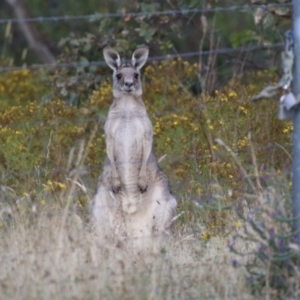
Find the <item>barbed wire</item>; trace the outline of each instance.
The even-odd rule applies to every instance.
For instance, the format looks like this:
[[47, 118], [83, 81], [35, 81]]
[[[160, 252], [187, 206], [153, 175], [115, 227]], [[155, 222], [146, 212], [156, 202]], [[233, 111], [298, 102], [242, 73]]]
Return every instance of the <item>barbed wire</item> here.
[[[170, 54], [166, 55], [149, 57], [147, 61], [149, 62], [160, 61], [179, 58], [188, 58], [202, 55], [221, 54], [228, 54], [238, 52], [249, 52], [263, 50], [267, 50], [279, 48], [285, 46], [282, 42], [269, 45], [260, 45], [248, 46], [232, 48], [223, 48], [208, 50]], [[22, 66], [14, 66], [0, 67], [0, 72], [5, 72], [23, 70], [38, 70], [43, 69], [66, 68], [76, 68], [80, 67], [101, 66], [105, 66], [107, 65], [105, 61], [93, 61], [89, 62], [73, 62], [65, 63], [47, 64], [43, 64], [27, 66], [26, 65]]]
[[[129, 16], [133, 17], [144, 16], [155, 16], [172, 14], [203, 13], [230, 11], [239, 9], [243, 10], [247, 10], [259, 7], [267, 9], [267, 5], [244, 5], [242, 6], [221, 7], [210, 9], [199, 9], [177, 10], [171, 10], [158, 12], [126, 13], [104, 14], [99, 14], [76, 16], [63, 16], [43, 17], [20, 19], [0, 19], [0, 24], [9, 22], [13, 23], [32, 22], [53, 22], [63, 21], [82, 20], [94, 18], [124, 17]], [[247, 47], [215, 49], [216, 50], [198, 51], [174, 54], [154, 57], [150, 57], [147, 61], [158, 61], [172, 59], [181, 57], [184, 58], [193, 57], [201, 55], [220, 54], [227, 54], [236, 52], [240, 52], [262, 50], [267, 50], [282, 47], [282, 42], [277, 44], [269, 45], [262, 45]], [[103, 66], [107, 64], [103, 61], [94, 61], [87, 63], [80, 63], [76, 62], [38, 65], [18, 67], [1, 67], [0, 72], [4, 72], [11, 71], [29, 69], [34, 70], [56, 68], [70, 68], [96, 66]], [[43, 250], [39, 253], [38, 251], [31, 251], [19, 253], [7, 253], [1, 254], [1, 257], [5, 259], [12, 256], [17, 258], [21, 255], [36, 254], [46, 254], [50, 252], [55, 252], [65, 250], [65, 245], [62, 249], [56, 248]], [[59, 173], [68, 171], [64, 169], [46, 170], [25, 171], [26, 174], [16, 173], [20, 176], [36, 173], [43, 172]], [[77, 117], [74, 121], [79, 123], [95, 120], [95, 118], [77, 119]], [[282, 4], [273, 4], [274, 7], [287, 7], [293, 5], [290, 3], [286, 3]], [[60, 123], [63, 122], [70, 122], [70, 120], [55, 120], [50, 122]], [[98, 168], [102, 165], [94, 165], [85, 167], [88, 169]], [[29, 123], [29, 122], [19, 123], [18, 127]], [[83, 244], [81, 245], [75, 245], [81, 247], [88, 247], [88, 245]], [[40, 124], [44, 124], [45, 121], [36, 121]], [[141, 239], [147, 239], [147, 236], [142, 236]], [[11, 173], [5, 173], [5, 177]], [[196, 234], [195, 230], [190, 234]], [[74, 247], [74, 245], [70, 245], [70, 249]], [[16, 124], [9, 124], [13, 126]], [[172, 184], [173, 186], [177, 184]]]
[[[267, 5], [235, 5], [237, 6], [215, 8], [211, 9], [200, 9], [178, 10], [173, 10], [150, 13], [135, 13], [131, 14], [125, 13], [107, 14], [79, 16], [64, 16], [44, 17], [24, 19], [22, 21], [27, 22], [59, 21], [64, 20], [76, 20], [81, 18], [96, 17], [123, 17], [128, 15], [132, 16], [151, 15], [156, 14], [156, 15], [180, 13], [203, 12], [201, 13], [210, 12], [231, 11], [239, 9], [248, 9], [258, 7], [263, 7], [267, 9]], [[202, 55], [221, 54], [228, 54], [238, 52], [246, 52], [262, 50], [268, 50], [283, 47], [284, 43], [275, 43], [277, 44], [248, 46], [233, 48], [224, 48], [200, 51], [189, 52], [172, 54], [168, 55], [150, 57], [147, 61], [159, 61], [178, 58], [188, 58]], [[104, 66], [107, 64], [103, 61], [93, 61], [86, 63], [75, 62], [51, 64], [46, 64], [27, 66], [16, 66], [0, 67], [0, 72], [5, 72], [29, 69], [33, 70], [57, 68], [70, 68], [96, 66]], [[97, 116], [98, 117], [79, 118], [58, 120], [44, 121], [45, 120], [37, 121], [21, 122], [0, 126], [5, 127], [16, 128], [22, 126], [39, 124], [38, 125], [70, 123], [68, 122], [77, 123], [83, 123], [93, 121], [104, 122], [105, 118]], [[57, 173], [66, 172], [66, 170], [60, 169], [55, 169], [53, 170], [31, 170], [15, 173], [14, 172], [2, 173], [5, 177], [10, 176], [23, 176], [40, 173]], [[291, 3], [286, 3], [282, 4], [274, 4], [274, 7], [287, 7], [291, 5]], [[88, 169], [99, 168], [101, 165], [94, 165], [92, 166], [88, 166]], [[10, 22], [20, 21], [19, 19], [5, 19], [12, 21]], [[4, 19], [0, 19], [0, 23], [4, 23]], [[179, 113], [176, 111], [172, 111], [171, 113]], [[165, 114], [171, 114], [169, 112], [165, 112]]]
[[94, 21], [101, 18], [122, 18], [130, 16], [131, 17], [153, 16], [170, 15], [175, 15], [179, 14], [183, 15], [193, 13], [214, 13], [239, 10], [244, 11], [250, 11], [253, 9], [260, 8], [266, 10], [272, 8], [276, 8], [291, 7], [293, 3], [268, 3], [270, 4], [261, 5], [257, 4], [237, 5], [225, 7], [206, 8], [182, 9], [172, 10], [158, 11], [136, 12], [128, 12], [106, 13], [98, 13], [85, 15], [71, 16], [67, 15], [63, 16], [35, 17], [31, 18], [22, 18], [24, 19], [14, 18], [0, 19], [0, 24], [13, 23], [26, 23], [39, 22], [37, 23], [48, 22], [73, 21], [86, 20]]

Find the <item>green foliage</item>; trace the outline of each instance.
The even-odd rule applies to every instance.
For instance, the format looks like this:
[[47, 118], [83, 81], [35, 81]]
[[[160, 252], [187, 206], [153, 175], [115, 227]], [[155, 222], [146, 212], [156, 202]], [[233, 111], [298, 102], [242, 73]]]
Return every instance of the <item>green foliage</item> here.
[[58, 62], [65, 64], [77, 62], [80, 65], [73, 68], [58, 68], [50, 73], [51, 86], [52, 86], [51, 92], [47, 97], [51, 99], [56, 98], [64, 99], [67, 103], [78, 106], [82, 103], [87, 101], [93, 90], [97, 89], [104, 78], [103, 74], [107, 75], [107, 72], [95, 65], [89, 65], [89, 62], [94, 61], [102, 60], [102, 52], [100, 56], [100, 49], [95, 36], [91, 34], [87, 34], [81, 38], [71, 35], [70, 37], [64, 38], [60, 41], [59, 46], [63, 49], [63, 53], [58, 58]]
[[[38, 30], [41, 36], [47, 37], [43, 41], [54, 55], [61, 50], [58, 62], [62, 63], [79, 62], [84, 66], [75, 68], [55, 70], [51, 81], [53, 88], [48, 98], [57, 98], [64, 99], [69, 103], [79, 105], [88, 99], [93, 89], [97, 89], [103, 80], [106, 71], [96, 66], [87, 66], [88, 62], [102, 60], [101, 50], [108, 45], [116, 47], [122, 56], [128, 57], [136, 46], [147, 44], [151, 50], [153, 56], [212, 49], [244, 46], [263, 45], [269, 45], [280, 41], [284, 31], [290, 28], [290, 7], [276, 7], [270, 5], [265, 9], [256, 7], [247, 9], [227, 10], [231, 3], [214, 1], [200, 1], [186, 0], [175, 3], [166, 1], [127, 1], [121, 5], [117, 2], [87, 0], [86, 3], [72, 3], [68, 0], [59, 3], [51, 1], [45, 6], [39, 0], [29, 0], [26, 7], [33, 16], [66, 15], [74, 16], [90, 14], [90, 19], [71, 20], [67, 21], [34, 23], [34, 29]], [[208, 57], [203, 57], [199, 70], [200, 75], [210, 76], [212, 81], [209, 85], [201, 83], [202, 90], [210, 92], [214, 89], [218, 88], [235, 73], [237, 69], [258, 68], [269, 62], [274, 57], [265, 51], [254, 53], [242, 53], [229, 56], [218, 55], [217, 59], [212, 55]], [[14, 24], [9, 23], [6, 30], [2, 29], [0, 35], [6, 37], [1, 56], [11, 58], [19, 64], [36, 62], [36, 57], [20, 37], [15, 33]], [[160, 15], [154, 13], [169, 10], [184, 10], [190, 8], [203, 9], [207, 8], [216, 9], [215, 12], [179, 13]], [[107, 13], [120, 13], [122, 17], [103, 17]], [[239, 1], [236, 5], [250, 4], [246, 1]], [[145, 13], [145, 15], [135, 16], [131, 13]], [[265, 1], [251, 1], [260, 4], [266, 4]], [[224, 12], [217, 9], [225, 8]], [[59, 50], [55, 45], [59, 44]]]
[[231, 34], [230, 37], [230, 41], [233, 47], [236, 47], [247, 44], [247, 43], [259, 40], [260, 39], [259, 37], [254, 31], [250, 30], [245, 30], [237, 32]]

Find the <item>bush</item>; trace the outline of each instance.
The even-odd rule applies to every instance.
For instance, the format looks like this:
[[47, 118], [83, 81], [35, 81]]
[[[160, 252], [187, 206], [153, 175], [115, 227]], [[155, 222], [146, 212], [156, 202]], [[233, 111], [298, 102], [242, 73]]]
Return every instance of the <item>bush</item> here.
[[260, 179], [257, 181], [258, 185], [254, 185], [256, 189], [256, 196], [254, 201], [250, 208], [243, 211], [240, 206], [236, 208], [237, 212], [242, 221], [240, 230], [235, 234], [229, 247], [232, 252], [238, 255], [236, 260], [233, 261], [235, 266], [244, 265], [248, 272], [247, 279], [253, 293], [257, 296], [271, 297], [275, 299], [293, 299], [299, 289], [299, 242], [297, 237], [299, 233], [292, 232], [292, 228], [293, 220], [291, 210], [292, 204], [290, 198], [286, 195], [290, 195], [289, 182], [289, 175], [287, 171], [287, 174], [268, 173], [268, 187], [261, 188]]
[[[251, 131], [253, 143], [258, 155], [258, 165], [279, 170], [287, 163], [283, 148], [290, 151], [290, 139], [289, 134], [292, 128], [290, 123], [280, 122], [277, 118], [277, 105], [267, 101], [254, 105], [248, 101], [261, 87], [261, 82], [274, 81], [274, 75], [263, 72], [248, 76], [246, 84], [244, 79], [233, 79], [224, 89], [217, 91], [212, 95], [195, 95], [191, 90], [197, 77], [197, 65], [178, 59], [159, 63], [155, 62], [146, 66], [144, 74], [144, 100], [153, 124], [154, 132], [154, 146], [157, 157], [167, 156], [160, 163], [170, 179], [176, 197], [188, 194], [192, 200], [212, 193], [212, 183], [218, 182], [235, 192], [224, 202], [233, 200], [245, 187], [243, 176], [240, 171], [216, 144], [215, 138], [221, 138], [240, 156], [243, 163], [251, 169], [247, 133]], [[88, 141], [94, 128], [100, 122], [102, 126], [112, 99], [111, 84], [110, 80], [103, 81], [99, 89], [93, 91], [89, 101], [83, 106], [77, 107], [57, 98], [51, 101], [44, 101], [43, 95], [50, 93], [48, 82], [52, 80], [46, 73], [26, 71], [19, 71], [1, 75], [0, 81], [2, 88], [1, 98], [6, 104], [0, 113], [0, 137], [2, 145], [0, 152], [0, 160], [3, 184], [13, 188], [19, 194], [43, 190], [47, 182], [60, 182], [67, 186], [66, 175], [75, 165], [68, 163], [72, 147], [78, 148], [81, 140]], [[89, 149], [84, 164], [89, 175], [84, 177], [94, 190], [96, 179], [100, 173], [105, 154], [105, 141], [103, 132], [100, 128], [89, 145]]]

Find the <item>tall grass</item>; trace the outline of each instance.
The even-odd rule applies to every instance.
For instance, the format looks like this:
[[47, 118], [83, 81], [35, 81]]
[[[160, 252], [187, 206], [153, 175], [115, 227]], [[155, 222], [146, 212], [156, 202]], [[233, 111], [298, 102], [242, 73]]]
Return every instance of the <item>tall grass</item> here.
[[232, 257], [227, 248], [228, 238], [222, 237], [216, 237], [206, 242], [191, 235], [184, 234], [179, 231], [169, 240], [163, 252], [153, 255], [134, 256], [130, 250], [116, 248], [99, 239], [94, 231], [74, 213], [68, 213], [67, 223], [63, 223], [62, 216], [48, 208], [36, 215], [29, 221], [28, 216], [15, 215], [10, 224], [2, 225], [0, 243], [0, 299], [252, 299], [246, 287], [243, 269], [235, 270], [231, 264]]
[[[87, 218], [77, 209], [71, 196], [73, 192], [72, 186], [62, 196], [68, 200], [52, 201], [53, 205], [47, 204], [38, 206], [28, 198], [19, 199], [15, 205], [10, 205], [2, 199], [0, 209], [0, 299], [238, 299], [298, 299], [300, 289], [298, 283], [300, 276], [295, 258], [299, 257], [299, 251], [290, 234], [289, 174], [278, 174], [273, 172], [257, 173], [253, 172], [256, 176], [245, 174], [252, 189], [246, 191], [230, 206], [223, 206], [227, 187], [217, 186], [210, 201], [192, 201], [188, 198], [179, 199], [181, 216], [175, 221], [174, 232], [159, 253], [154, 254], [147, 252], [136, 255], [126, 246], [121, 248], [100, 237]], [[208, 214], [216, 210], [215, 218], [223, 218], [223, 222], [217, 221], [223, 230], [218, 230], [217, 225], [209, 226], [206, 220]], [[8, 195], [11, 191], [3, 187], [3, 195]], [[259, 183], [264, 176], [268, 184]], [[27, 207], [24, 215], [23, 205]], [[58, 205], [62, 201], [65, 207]]]

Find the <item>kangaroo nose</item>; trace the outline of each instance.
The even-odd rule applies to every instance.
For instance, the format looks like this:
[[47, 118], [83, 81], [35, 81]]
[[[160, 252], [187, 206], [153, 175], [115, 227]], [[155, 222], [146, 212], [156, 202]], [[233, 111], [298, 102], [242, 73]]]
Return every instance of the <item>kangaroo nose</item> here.
[[125, 86], [128, 87], [128, 88], [133, 86], [133, 82], [127, 81], [126, 83], [125, 81]]

